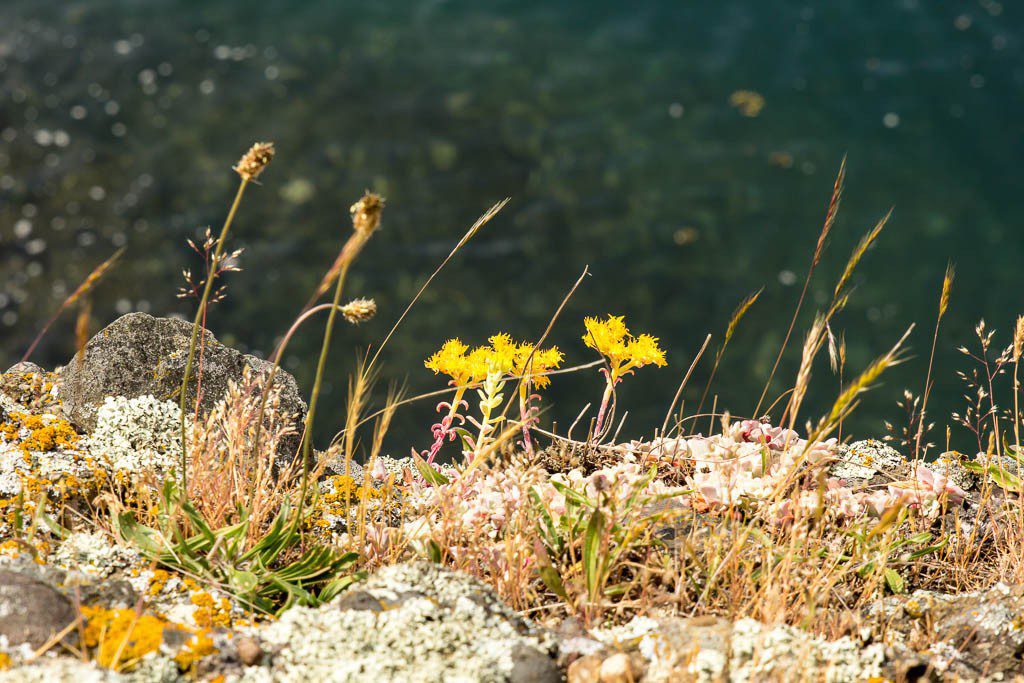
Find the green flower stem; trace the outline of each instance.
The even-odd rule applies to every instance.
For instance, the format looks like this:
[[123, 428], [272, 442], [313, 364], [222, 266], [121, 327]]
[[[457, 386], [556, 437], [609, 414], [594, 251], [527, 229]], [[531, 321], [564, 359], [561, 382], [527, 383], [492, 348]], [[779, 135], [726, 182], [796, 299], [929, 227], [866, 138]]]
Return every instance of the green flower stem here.
[[296, 529], [302, 518], [308, 483], [312, 441], [312, 430], [316, 411], [335, 321], [349, 265], [345, 263], [339, 272], [333, 300], [326, 325], [323, 340], [304, 428], [301, 446], [302, 468], [302, 475], [297, 515], [295, 520]]

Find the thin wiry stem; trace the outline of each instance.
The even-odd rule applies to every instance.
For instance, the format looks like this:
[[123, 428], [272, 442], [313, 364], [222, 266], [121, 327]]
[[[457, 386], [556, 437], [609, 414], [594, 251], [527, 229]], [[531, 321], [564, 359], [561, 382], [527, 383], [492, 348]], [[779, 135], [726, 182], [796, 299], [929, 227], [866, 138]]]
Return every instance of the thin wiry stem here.
[[[207, 304], [215, 278], [211, 274], [207, 279], [197, 312], [194, 320], [187, 358], [180, 390], [179, 407], [181, 414], [181, 426], [180, 430], [181, 446], [181, 484], [183, 492], [187, 492], [187, 454], [186, 415], [187, 389], [194, 358], [196, 345], [200, 329], [200, 324], [204, 317]], [[227, 217], [219, 235], [213, 257], [213, 263], [215, 267], [223, 251], [227, 236], [241, 201], [242, 197], [250, 179], [243, 175]], [[197, 402], [199, 397], [197, 393]]]
[[511, 200], [506, 198], [489, 208], [469, 229], [451, 251], [420, 288], [383, 340], [370, 360], [366, 367], [368, 371], [373, 368], [383, 349], [413, 307], [438, 274], [443, 270], [448, 263], [463, 246]]
[[722, 344], [716, 353], [712, 369], [704, 389], [697, 407], [697, 413], [701, 410], [705, 399], [711, 386], [724, 353], [741, 320], [749, 309], [757, 300], [763, 291], [763, 287], [745, 298], [734, 311], [727, 326]]
[[678, 402], [685, 387], [696, 365], [706, 349], [712, 334], [708, 334], [703, 343], [684, 376], [668, 409], [664, 420], [662, 424], [660, 434], [665, 438], [667, 426], [673, 410]]
[[944, 277], [938, 312], [934, 329], [932, 342], [921, 409], [918, 418], [918, 428], [915, 436], [914, 455], [915, 463], [919, 458], [926, 417], [926, 409], [932, 385], [931, 377], [933, 369], [939, 331], [941, 322], [947, 309], [952, 285], [955, 275], [955, 270], [951, 262], [947, 267]]
[[21, 362], [27, 361], [41, 340], [52, 325], [66, 309], [85, 296], [94, 288], [99, 281], [114, 265], [124, 252], [127, 247], [121, 247], [109, 258], [94, 269], [71, 295], [64, 300], [58, 309], [44, 325], [22, 357]]
[[294, 524], [296, 529], [302, 517], [306, 494], [308, 488], [309, 470], [311, 457], [312, 429], [314, 421], [334, 325], [348, 268], [348, 262], [342, 266], [337, 279], [334, 296], [325, 329], [323, 340], [304, 428], [301, 445], [302, 471], [298, 508]]

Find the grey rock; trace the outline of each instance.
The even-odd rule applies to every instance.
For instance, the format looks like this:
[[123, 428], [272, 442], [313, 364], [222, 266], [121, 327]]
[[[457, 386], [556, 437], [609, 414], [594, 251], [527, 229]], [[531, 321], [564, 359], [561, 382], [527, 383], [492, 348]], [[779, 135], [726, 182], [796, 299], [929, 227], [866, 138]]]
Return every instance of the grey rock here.
[[[90, 431], [96, 424], [98, 410], [106, 396], [137, 397], [150, 394], [162, 400], [177, 401], [187, 359], [192, 327], [190, 323], [175, 319], [153, 317], [143, 313], [131, 313], [121, 317], [96, 334], [64, 369], [61, 393], [64, 414], [73, 424]], [[202, 353], [201, 410], [207, 412], [222, 398], [230, 382], [241, 378], [247, 366], [256, 377], [267, 377], [272, 367], [270, 363], [250, 355], [245, 355], [218, 342], [208, 330], [199, 339], [187, 394], [189, 406], [195, 403], [200, 349]], [[281, 393], [281, 413], [297, 421], [296, 433], [283, 440], [278, 449], [278, 465], [290, 462], [298, 448], [302, 421], [307, 413], [294, 376], [279, 368], [274, 381]]]
[[[985, 591], [951, 594], [920, 590], [905, 596], [893, 596], [877, 602], [869, 610], [871, 621], [876, 624], [877, 635], [893, 645], [895, 653], [890, 659], [893, 674], [910, 667], [915, 659], [925, 658], [929, 669], [950, 680], [999, 680], [1010, 679], [1024, 672], [1024, 631], [1021, 627], [1021, 616], [1024, 612], [1024, 587], [998, 584]], [[928, 651], [908, 650], [903, 643], [929, 642]]]
[[[0, 568], [0, 637], [6, 638], [8, 643], [13, 645], [26, 643], [33, 648], [40, 648], [54, 636], [74, 621], [77, 615], [70, 601], [53, 586], [37, 577], [13, 568]], [[66, 637], [73, 639], [73, 634]]]
[[910, 472], [910, 464], [903, 454], [881, 441], [874, 439], [866, 439], [846, 445], [841, 445], [837, 448], [836, 459], [830, 467], [830, 474], [844, 481], [851, 486], [883, 484], [908, 476]]

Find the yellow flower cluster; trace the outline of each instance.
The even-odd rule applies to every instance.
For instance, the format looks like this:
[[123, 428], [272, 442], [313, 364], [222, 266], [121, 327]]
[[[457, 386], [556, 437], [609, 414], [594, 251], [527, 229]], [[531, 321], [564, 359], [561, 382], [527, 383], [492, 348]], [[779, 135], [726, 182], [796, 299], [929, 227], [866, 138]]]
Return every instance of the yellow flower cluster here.
[[547, 386], [551, 380], [542, 374], [558, 366], [564, 357], [556, 347], [534, 350], [534, 345], [529, 343], [515, 343], [508, 334], [500, 333], [490, 337], [487, 345], [471, 349], [457, 338], [449, 340], [435, 353], [425, 361], [425, 366], [438, 374], [448, 375], [456, 386], [472, 385], [485, 380], [489, 372], [496, 372], [502, 375], [522, 376], [528, 370], [532, 381], [537, 388]]
[[584, 321], [586, 332], [582, 338], [588, 347], [596, 350], [607, 358], [611, 367], [611, 379], [613, 383], [632, 370], [650, 364], [661, 366], [667, 365], [664, 352], [658, 345], [658, 339], [648, 334], [642, 334], [635, 337], [631, 335], [624, 321], [624, 317], [608, 315], [604, 321], [588, 316]]

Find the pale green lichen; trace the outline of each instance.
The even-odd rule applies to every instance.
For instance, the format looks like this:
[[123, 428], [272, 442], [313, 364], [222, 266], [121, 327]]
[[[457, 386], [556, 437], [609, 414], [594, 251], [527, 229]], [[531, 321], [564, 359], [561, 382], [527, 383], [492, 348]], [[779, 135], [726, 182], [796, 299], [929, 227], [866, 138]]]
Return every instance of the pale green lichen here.
[[97, 413], [97, 426], [88, 440], [88, 447], [93, 454], [104, 459], [115, 473], [130, 474], [149, 472], [165, 477], [175, 469], [179, 459], [181, 414], [178, 406], [169, 401], [162, 401], [151, 395], [145, 395], [135, 398], [107, 397]]

